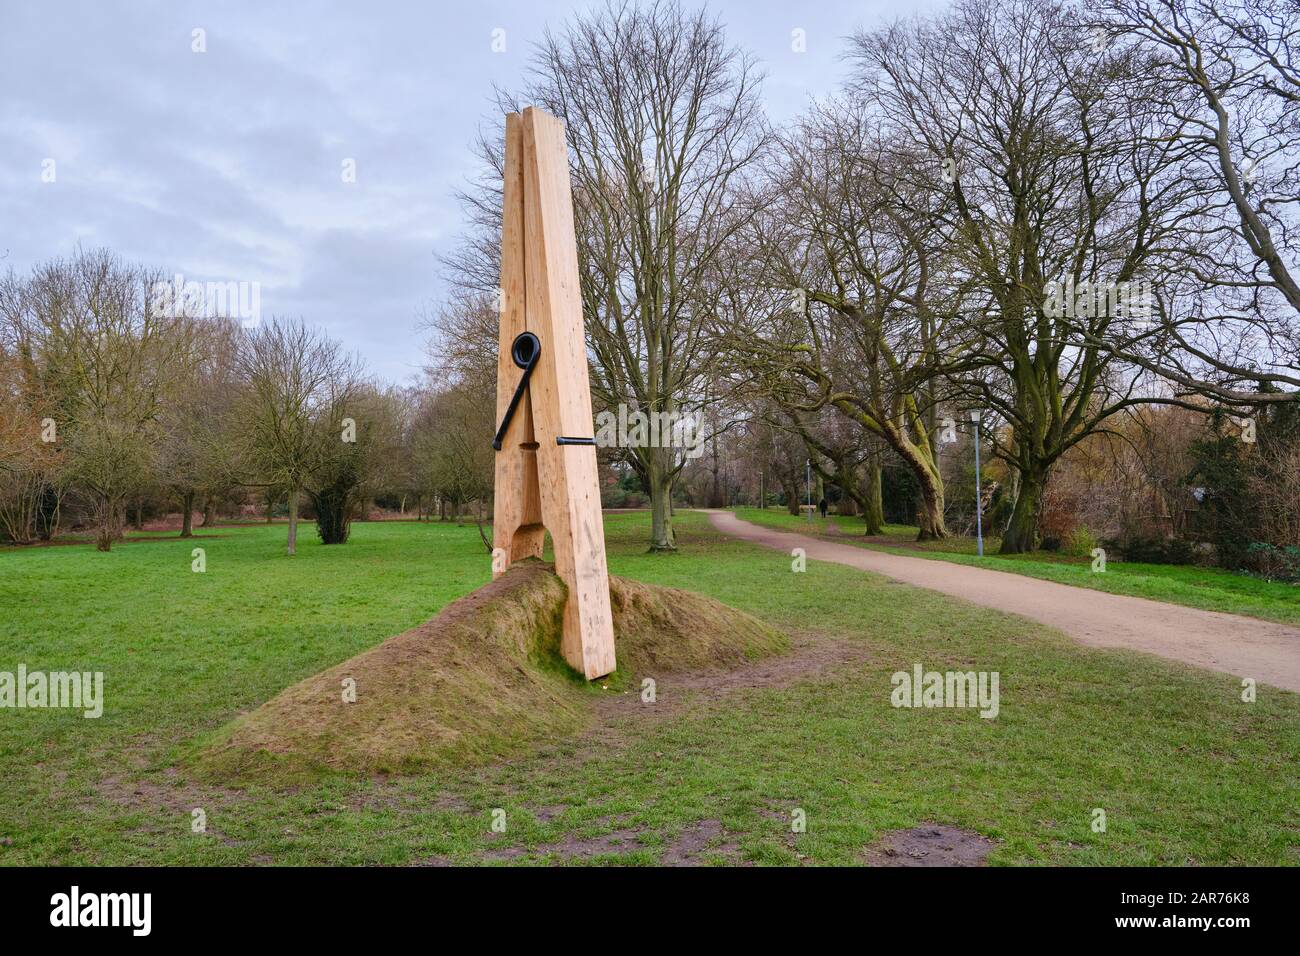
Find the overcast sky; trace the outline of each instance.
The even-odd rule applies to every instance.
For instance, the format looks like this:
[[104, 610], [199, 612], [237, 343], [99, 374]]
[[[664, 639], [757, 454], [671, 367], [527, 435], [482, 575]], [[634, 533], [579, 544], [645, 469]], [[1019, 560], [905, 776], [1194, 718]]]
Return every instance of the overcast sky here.
[[[33, 264], [84, 247], [108, 246], [125, 258], [184, 275], [187, 280], [260, 283], [261, 315], [298, 316], [324, 327], [388, 380], [407, 382], [423, 364], [419, 314], [444, 291], [437, 256], [452, 247], [463, 222], [454, 194], [475, 170], [470, 146], [478, 126], [501, 122], [490, 110], [492, 83], [515, 89], [544, 26], [557, 27], [587, 3], [522, 1], [457, 4], [430, 2], [82, 2], [5, 0], [0, 25], [0, 266], [28, 271]], [[844, 36], [911, 10], [932, 8], [935, 0], [821, 0], [806, 4], [731, 1], [710, 3], [735, 43], [755, 54], [767, 75], [763, 93], [769, 115], [779, 122], [799, 113], [809, 99], [837, 88], [844, 72]], [[806, 34], [806, 52], [791, 51], [795, 28]], [[356, 182], [342, 181], [346, 159], [355, 160]], [[493, 52], [493, 31], [504, 30], [505, 52]], [[194, 30], [202, 29], [206, 52], [194, 53]]]

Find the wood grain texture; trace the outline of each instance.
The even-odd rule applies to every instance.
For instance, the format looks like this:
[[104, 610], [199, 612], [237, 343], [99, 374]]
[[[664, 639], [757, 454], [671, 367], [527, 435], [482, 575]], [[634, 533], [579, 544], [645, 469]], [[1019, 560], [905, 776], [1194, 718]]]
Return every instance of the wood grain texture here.
[[543, 348], [526, 397], [497, 456], [494, 541], [510, 561], [541, 551], [541, 524], [550, 531], [557, 572], [570, 591], [565, 610], [562, 651], [569, 664], [591, 679], [613, 672], [616, 662], [595, 447], [556, 444], [556, 437], [592, 437], [593, 421], [580, 293], [576, 241], [563, 121], [533, 108], [507, 117], [502, 257], [503, 307], [501, 317], [497, 405], [501, 417], [521, 374], [508, 354], [515, 335], [526, 329], [537, 335]]
[[[504, 553], [505, 561], [493, 560], [494, 578], [502, 574], [513, 560], [542, 556], [545, 532], [542, 520], [536, 454], [531, 448], [534, 439], [530, 395], [526, 393], [495, 457], [493, 545]], [[519, 113], [506, 116], [506, 149], [504, 166], [499, 345], [497, 389], [497, 422], [501, 421], [522, 374], [511, 358], [511, 346], [516, 336], [527, 329], [525, 308], [523, 124]]]

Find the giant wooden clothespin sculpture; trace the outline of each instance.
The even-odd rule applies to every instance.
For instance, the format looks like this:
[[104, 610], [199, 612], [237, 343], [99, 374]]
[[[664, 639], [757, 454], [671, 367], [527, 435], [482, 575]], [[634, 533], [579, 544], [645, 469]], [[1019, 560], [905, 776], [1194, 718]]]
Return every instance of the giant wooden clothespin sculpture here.
[[513, 560], [542, 555], [545, 530], [551, 533], [556, 570], [568, 589], [561, 647], [566, 661], [590, 680], [615, 670], [615, 650], [604, 542], [568, 160], [563, 121], [532, 107], [506, 116], [497, 411], [494, 522], [494, 575], [500, 575]]

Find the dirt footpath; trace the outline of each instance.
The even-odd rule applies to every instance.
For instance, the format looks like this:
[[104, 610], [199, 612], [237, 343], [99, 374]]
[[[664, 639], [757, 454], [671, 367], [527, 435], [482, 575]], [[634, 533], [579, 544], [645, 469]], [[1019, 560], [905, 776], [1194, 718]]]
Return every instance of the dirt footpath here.
[[803, 548], [808, 559], [838, 563], [1040, 621], [1088, 645], [1140, 651], [1300, 692], [1300, 629], [1276, 623], [1059, 584], [1015, 574], [930, 559], [901, 556], [770, 529], [741, 520], [729, 512], [708, 511], [713, 527], [728, 535], [789, 552], [796, 547]]

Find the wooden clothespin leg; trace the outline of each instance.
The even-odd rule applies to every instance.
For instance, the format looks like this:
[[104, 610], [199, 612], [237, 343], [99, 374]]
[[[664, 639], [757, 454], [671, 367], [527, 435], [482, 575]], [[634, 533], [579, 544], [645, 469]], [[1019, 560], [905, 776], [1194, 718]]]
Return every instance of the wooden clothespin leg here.
[[504, 558], [493, 563], [498, 575], [515, 560], [542, 554], [545, 531], [550, 530], [557, 572], [568, 588], [561, 650], [568, 663], [591, 680], [615, 670], [615, 651], [593, 430], [593, 420], [581, 305], [574, 219], [563, 121], [534, 108], [507, 115], [501, 267], [501, 301], [497, 399], [498, 434], [495, 473], [494, 546]]

